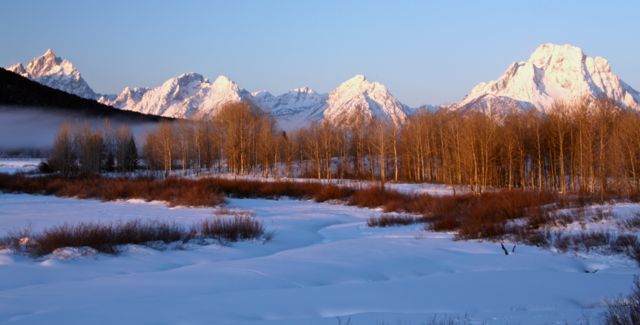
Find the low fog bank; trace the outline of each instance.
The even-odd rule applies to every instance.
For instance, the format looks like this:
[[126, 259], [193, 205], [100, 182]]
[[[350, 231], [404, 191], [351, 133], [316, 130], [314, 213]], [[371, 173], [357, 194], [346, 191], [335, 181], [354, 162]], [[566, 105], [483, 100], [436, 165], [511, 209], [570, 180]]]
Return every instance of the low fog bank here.
[[142, 143], [145, 134], [156, 126], [158, 122], [141, 122], [134, 119], [121, 117], [109, 118], [98, 116], [90, 116], [71, 110], [47, 108], [7, 106], [0, 106], [0, 155], [12, 155], [33, 156], [48, 151], [59, 128], [65, 122], [75, 125], [81, 125], [86, 122], [93, 128], [102, 128], [108, 123], [114, 130], [126, 124], [132, 131], [138, 143]]

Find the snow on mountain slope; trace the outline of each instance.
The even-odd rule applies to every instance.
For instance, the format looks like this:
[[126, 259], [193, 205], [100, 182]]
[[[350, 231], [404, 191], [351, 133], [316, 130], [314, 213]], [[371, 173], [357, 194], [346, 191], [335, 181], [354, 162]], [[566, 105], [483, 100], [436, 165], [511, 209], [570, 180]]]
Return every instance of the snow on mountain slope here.
[[626, 107], [634, 109], [640, 109], [640, 94], [621, 80], [613, 73], [607, 60], [601, 57], [592, 57], [585, 55], [580, 48], [569, 45], [541, 44], [531, 55], [527, 61], [513, 63], [499, 79], [486, 83], [480, 83], [456, 106], [461, 109], [478, 109], [482, 111], [492, 111], [504, 109], [504, 106], [527, 108], [535, 107], [543, 111], [549, 110], [555, 101], [560, 100], [571, 102], [584, 98], [596, 98], [607, 97]]
[[374, 116], [398, 124], [402, 123], [414, 110], [402, 104], [381, 83], [368, 81], [363, 75], [358, 75], [342, 83], [329, 94], [320, 94], [307, 87], [298, 88], [277, 96], [265, 91], [250, 93], [225, 76], [219, 76], [213, 83], [196, 73], [186, 73], [168, 80], [157, 88], [126, 87], [117, 95], [101, 95], [94, 92], [88, 85], [74, 65], [70, 61], [57, 57], [50, 48], [43, 56], [36, 58], [25, 67], [21, 63], [12, 66], [7, 69], [45, 85], [108, 105], [127, 110], [148, 114], [178, 118], [199, 118], [214, 116], [222, 106], [226, 104], [245, 100], [256, 104], [264, 110], [272, 113], [282, 129], [289, 130], [304, 127], [315, 121], [326, 120], [335, 124], [349, 124], [357, 115], [368, 119]]
[[93, 91], [82, 77], [77, 68], [69, 61], [56, 56], [53, 50], [49, 49], [41, 56], [33, 59], [26, 67], [19, 63], [7, 68], [7, 70], [18, 74], [49, 87], [64, 91], [88, 99], [96, 99], [100, 96]]
[[142, 113], [181, 118], [198, 118], [214, 116], [223, 105], [244, 100], [252, 102], [274, 116], [283, 130], [291, 130], [307, 126], [313, 122], [325, 119], [334, 124], [345, 124], [357, 114], [362, 114], [367, 118], [376, 117], [389, 120], [397, 124], [401, 123], [406, 119], [408, 107], [399, 102], [382, 84], [369, 82], [364, 76], [359, 75], [343, 83], [332, 91], [330, 95], [320, 94], [308, 87], [298, 88], [275, 97], [269, 91], [258, 91], [251, 93], [241, 88], [235, 83], [224, 76], [219, 76], [212, 84], [201, 75], [194, 73], [187, 73], [167, 81], [159, 87], [150, 89], [142, 88], [126, 88], [116, 97], [102, 97], [99, 101], [113, 106]]
[[406, 106], [399, 102], [388, 90], [385, 86], [377, 82], [369, 82], [364, 75], [357, 75], [341, 84], [329, 94], [327, 101], [327, 107], [324, 113], [324, 118], [329, 122], [340, 125], [350, 123], [359, 116], [363, 116], [365, 119], [376, 117], [389, 120], [396, 125], [401, 124], [408, 117], [404, 110], [407, 110]]
[[201, 75], [196, 73], [186, 73], [177, 77], [169, 79], [160, 86], [152, 89], [140, 88], [125, 88], [114, 100], [105, 99], [105, 103], [123, 109], [168, 117], [183, 118], [200, 118], [215, 115], [220, 108], [227, 103], [238, 102], [251, 96], [247, 91], [238, 87], [238, 85], [225, 76], [219, 76], [214, 82], [210, 82]]
[[312, 122], [321, 120], [323, 117], [323, 112], [326, 106], [327, 95], [318, 93], [308, 87], [304, 87], [295, 89], [280, 95], [274, 96], [268, 92], [262, 91], [252, 93], [254, 101], [261, 107], [265, 108], [271, 112], [278, 122], [280, 127], [285, 130], [291, 130], [307, 126]]
[[512, 113], [523, 110], [535, 109], [535, 106], [529, 102], [521, 101], [505, 96], [498, 96], [491, 94], [484, 94], [468, 102], [462, 106], [462, 110], [471, 110], [493, 116], [504, 116], [505, 114]]
[[117, 95], [104, 95], [97, 100], [101, 103], [106, 104], [111, 106], [120, 108], [134, 105], [141, 100], [144, 95], [150, 89], [142, 87], [135, 87], [131, 88], [126, 86], [121, 93]]
[[374, 117], [390, 121], [395, 124], [401, 124], [412, 110], [398, 101], [388, 90], [385, 86], [377, 82], [370, 82], [362, 75], [357, 75], [341, 84], [327, 95], [318, 93], [307, 87], [299, 88], [278, 96], [274, 96], [264, 91], [256, 92], [252, 94], [255, 101], [262, 107], [268, 107], [283, 129], [289, 130], [306, 126], [315, 121], [325, 120], [336, 125], [348, 125], [360, 117], [367, 119]]

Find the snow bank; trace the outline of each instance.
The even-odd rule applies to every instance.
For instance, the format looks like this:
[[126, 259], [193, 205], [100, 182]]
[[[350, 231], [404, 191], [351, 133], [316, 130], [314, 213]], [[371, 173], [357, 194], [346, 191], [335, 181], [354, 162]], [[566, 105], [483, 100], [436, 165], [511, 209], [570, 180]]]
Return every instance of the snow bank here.
[[38, 166], [44, 159], [36, 158], [24, 158], [20, 159], [6, 158], [0, 158], [0, 173], [7, 173], [12, 174], [18, 172], [26, 172], [34, 170], [37, 170]]
[[[548, 250], [518, 246], [515, 254], [506, 257], [496, 243], [472, 241], [453, 241], [451, 234], [426, 232], [417, 225], [384, 229], [366, 227], [366, 219], [377, 211], [346, 206], [291, 200], [231, 199], [228, 207], [253, 210], [275, 237], [270, 243], [242, 242], [231, 246], [209, 245], [162, 251], [132, 246], [121, 256], [92, 255], [70, 250], [37, 261], [0, 250], [0, 322], [24, 323], [111, 324], [115, 323], [162, 324], [337, 324], [336, 317], [351, 318], [351, 324], [397, 323], [422, 324], [436, 315], [468, 315], [475, 322], [498, 324], [576, 323], [585, 316], [594, 320], [601, 314], [604, 298], [627, 292], [637, 268], [631, 261], [622, 258], [554, 253]], [[170, 218], [183, 223], [210, 216], [215, 209], [169, 208], [156, 204], [65, 199], [42, 196], [1, 194], [0, 199], [0, 232], [30, 224], [37, 228], [66, 221], [105, 220], [128, 218]], [[596, 273], [588, 273], [594, 265], [601, 265]]]

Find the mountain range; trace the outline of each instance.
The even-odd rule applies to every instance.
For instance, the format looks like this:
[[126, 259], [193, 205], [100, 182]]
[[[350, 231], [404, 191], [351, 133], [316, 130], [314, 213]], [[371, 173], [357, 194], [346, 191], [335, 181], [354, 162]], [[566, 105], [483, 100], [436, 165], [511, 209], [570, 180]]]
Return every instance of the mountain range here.
[[[186, 73], [170, 79], [156, 88], [126, 87], [118, 94], [101, 95], [92, 90], [75, 66], [69, 61], [56, 56], [52, 50], [47, 50], [45, 54], [34, 59], [25, 66], [17, 64], [6, 69], [42, 84], [114, 107], [146, 114], [177, 118], [202, 118], [214, 116], [223, 105], [231, 102], [248, 101], [269, 112], [275, 117], [282, 129], [289, 130], [305, 126], [312, 122], [325, 120], [335, 124], [351, 124], [355, 117], [376, 117], [398, 124], [403, 123], [407, 116], [420, 109], [434, 110], [440, 107], [431, 105], [412, 108], [402, 103], [381, 83], [369, 81], [364, 75], [357, 75], [339, 85], [327, 94], [318, 93], [307, 87], [298, 88], [279, 95], [274, 95], [267, 91], [247, 91], [227, 77], [220, 74], [213, 82], [196, 73]], [[480, 111], [493, 114], [516, 109], [535, 109], [544, 112], [549, 111], [557, 100], [574, 101], [579, 99], [607, 97], [628, 108], [640, 110], [640, 93], [624, 82], [613, 71], [605, 58], [587, 56], [580, 48], [570, 45], [541, 44], [526, 61], [512, 63], [498, 79], [477, 85], [459, 102], [446, 106], [451, 109]]]

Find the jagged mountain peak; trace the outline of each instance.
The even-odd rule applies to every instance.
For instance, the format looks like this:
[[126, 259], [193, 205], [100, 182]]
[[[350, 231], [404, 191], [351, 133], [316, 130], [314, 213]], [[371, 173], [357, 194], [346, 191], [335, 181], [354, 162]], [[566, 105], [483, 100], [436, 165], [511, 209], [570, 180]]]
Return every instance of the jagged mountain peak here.
[[20, 63], [8, 67], [7, 70], [14, 72], [44, 85], [86, 98], [92, 99], [96, 99], [100, 96], [93, 91], [82, 77], [79, 71], [70, 61], [56, 56], [52, 49], [48, 49], [43, 55], [35, 58], [25, 66]]
[[6, 70], [13, 72], [22, 76], [26, 76], [26, 70], [22, 63], [17, 63], [13, 65], [6, 68]]
[[80, 73], [70, 61], [56, 56], [54, 52], [49, 48], [42, 56], [36, 58], [27, 65], [26, 69], [30, 74], [39, 76], [48, 75], [59, 73], [66, 75], [72, 76], [77, 79], [81, 79]]
[[586, 98], [595, 98], [606, 97], [614, 100], [619, 104], [634, 109], [640, 109], [640, 94], [622, 81], [614, 74], [608, 61], [601, 57], [590, 57], [580, 48], [569, 44], [561, 45], [547, 43], [539, 46], [533, 51], [527, 61], [515, 62], [510, 65], [500, 78], [487, 83], [480, 83], [459, 103], [455, 106], [462, 109], [472, 109], [476, 107], [483, 112], [488, 106], [496, 107], [500, 103], [518, 104], [521, 108], [528, 109], [532, 107], [545, 112], [557, 101], [573, 102]]
[[297, 93], [312, 94], [317, 94], [317, 92], [311, 88], [309, 87], [299, 87], [301, 88], [296, 88], [291, 91]]
[[260, 91], [252, 93], [252, 100], [266, 111], [270, 111], [273, 115], [278, 120], [280, 127], [286, 130], [291, 130], [305, 126], [312, 122], [322, 119], [322, 113], [326, 105], [326, 95], [319, 94], [309, 87], [300, 87], [274, 97], [271, 93], [264, 91]]
[[367, 79], [365, 75], [361, 74], [358, 74], [341, 83], [335, 90], [343, 91], [346, 89], [352, 89], [355, 91], [365, 91], [375, 86], [383, 86], [376, 82], [372, 82]]
[[362, 74], [358, 74], [353, 77], [343, 82], [334, 90], [331, 92], [333, 93], [354, 94], [355, 95], [363, 93], [378, 93], [383, 96], [389, 93], [389, 91], [386, 86], [376, 81], [370, 81]]
[[135, 105], [137, 102], [141, 101], [144, 94], [148, 92], [150, 88], [138, 87], [130, 87], [126, 86], [120, 93], [116, 95], [104, 95], [98, 99], [99, 102], [108, 105], [119, 108], [123, 108]]
[[236, 83], [226, 76], [224, 75], [219, 75], [214, 81], [212, 85], [215, 87], [219, 88], [234, 89], [239, 89], [239, 87]]
[[245, 90], [240, 88], [235, 82], [223, 75], [218, 76], [213, 82], [209, 82], [203, 75], [192, 72], [188, 72], [169, 79], [157, 88], [126, 88], [114, 99], [105, 98], [106, 103], [120, 108], [162, 116], [182, 118], [202, 118], [215, 115], [221, 107], [228, 103], [241, 101], [252, 96]]
[[195, 80], [204, 81], [205, 79], [206, 78], [202, 75], [198, 73], [194, 72], [188, 72], [180, 74], [176, 77], [175, 78], [175, 79], [190, 80]]
[[532, 53], [527, 61], [541, 67], [550, 63], [553, 59], [577, 61], [581, 61], [586, 56], [581, 48], [568, 44], [561, 45], [550, 43], [545, 43], [538, 46]]
[[573, 65], [575, 66], [580, 63], [593, 64], [593, 70], [598, 70], [604, 72], [611, 72], [611, 68], [608, 60], [600, 56], [591, 57], [587, 56], [581, 48], [568, 44], [561, 45], [550, 43], [545, 43], [536, 48], [527, 61], [537, 67], [544, 69], [556, 66]]
[[266, 90], [259, 90], [251, 92], [251, 96], [259, 103], [265, 101], [270, 100], [275, 97], [272, 93]]
[[350, 124], [361, 119], [369, 119], [376, 117], [384, 120], [388, 120], [397, 125], [402, 123], [406, 118], [406, 106], [399, 102], [389, 91], [387, 87], [377, 82], [370, 82], [363, 74], [359, 74], [342, 83], [328, 95], [327, 107], [324, 113], [325, 119], [334, 124]]
[[365, 75], [363, 74], [357, 74], [355, 75], [349, 79], [343, 82], [343, 84], [358, 84], [368, 82], [368, 81]]
[[254, 91], [250, 93], [253, 99], [259, 104], [268, 104], [261, 106], [269, 107], [275, 104], [280, 99], [289, 97], [293, 96], [298, 97], [302, 96], [303, 97], [307, 96], [310, 97], [317, 96], [321, 96], [316, 91], [309, 87], [298, 87], [300, 88], [295, 88], [289, 91], [276, 96], [270, 92], [266, 90], [260, 90]]
[[188, 73], [183, 73], [175, 77], [169, 79], [163, 83], [163, 86], [173, 87], [176, 86], [184, 86], [193, 83], [198, 84], [203, 83], [207, 81], [203, 75], [193, 72], [186, 72]]

